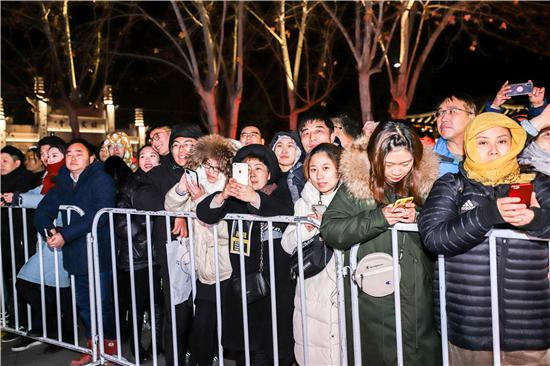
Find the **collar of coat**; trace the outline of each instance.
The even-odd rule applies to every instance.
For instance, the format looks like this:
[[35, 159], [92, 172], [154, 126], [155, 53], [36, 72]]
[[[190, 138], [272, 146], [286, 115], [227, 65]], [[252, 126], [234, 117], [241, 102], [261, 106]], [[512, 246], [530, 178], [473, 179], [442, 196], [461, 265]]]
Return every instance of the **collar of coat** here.
[[[369, 185], [371, 172], [371, 166], [367, 154], [368, 137], [362, 136], [353, 142], [347, 150], [342, 153], [339, 170], [343, 184], [345, 185], [350, 194], [361, 200], [366, 200], [370, 204], [374, 203], [374, 199]], [[438, 179], [439, 171], [439, 160], [436, 153], [429, 147], [423, 143], [423, 156], [419, 167], [421, 184], [420, 193], [423, 200], [426, 199], [434, 183]]]

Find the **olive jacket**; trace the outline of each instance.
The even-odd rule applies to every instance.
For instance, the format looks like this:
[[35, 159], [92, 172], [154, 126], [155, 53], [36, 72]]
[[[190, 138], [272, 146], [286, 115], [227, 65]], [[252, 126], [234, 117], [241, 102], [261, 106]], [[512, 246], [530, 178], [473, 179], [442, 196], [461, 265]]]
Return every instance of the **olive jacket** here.
[[[382, 212], [383, 206], [376, 203], [369, 187], [371, 169], [366, 150], [368, 139], [364, 137], [355, 141], [342, 156], [339, 171], [343, 183], [324, 215], [320, 230], [328, 245], [346, 252], [345, 261], [349, 263], [349, 249], [357, 243], [361, 244], [358, 253], [358, 260], [371, 253], [380, 252], [391, 254], [391, 234], [388, 223]], [[433, 315], [432, 281], [434, 270], [434, 262], [421, 242], [418, 233], [401, 231], [398, 235], [401, 276], [400, 285], [404, 365], [438, 365], [442, 364], [441, 351], [441, 340], [437, 333]], [[397, 361], [394, 298], [393, 294], [383, 297], [373, 297], [359, 290], [359, 315], [363, 365], [396, 365]], [[425, 199], [438, 175], [438, 158], [431, 148], [424, 146], [423, 155], [419, 168], [421, 179], [420, 195]], [[348, 364], [357, 364], [353, 359], [352, 329], [349, 279], [345, 279], [348, 346]], [[393, 192], [386, 192], [386, 198], [391, 204], [398, 199]]]

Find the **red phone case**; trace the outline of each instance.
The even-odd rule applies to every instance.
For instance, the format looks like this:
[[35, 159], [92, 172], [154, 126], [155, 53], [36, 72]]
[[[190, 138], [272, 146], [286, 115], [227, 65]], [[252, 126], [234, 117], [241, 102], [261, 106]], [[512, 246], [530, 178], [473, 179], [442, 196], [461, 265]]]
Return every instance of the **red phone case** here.
[[533, 187], [531, 183], [525, 183], [523, 184], [515, 184], [510, 186], [510, 190], [509, 197], [518, 197], [522, 200], [519, 203], [527, 204], [526, 205], [528, 208], [530, 205], [532, 191]]

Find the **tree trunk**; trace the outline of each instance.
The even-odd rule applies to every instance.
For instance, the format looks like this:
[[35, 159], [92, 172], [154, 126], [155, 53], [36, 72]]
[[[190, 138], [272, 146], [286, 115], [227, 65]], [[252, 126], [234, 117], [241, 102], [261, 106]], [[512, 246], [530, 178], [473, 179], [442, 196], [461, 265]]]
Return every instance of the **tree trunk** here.
[[81, 138], [81, 134], [79, 130], [78, 115], [78, 110], [69, 105], [66, 105], [67, 114], [69, 119], [69, 123], [71, 127], [71, 131], [72, 137], [73, 139], [77, 138]]
[[238, 116], [240, 108], [242, 97], [242, 88], [231, 96], [229, 103], [230, 103], [230, 114], [229, 127], [227, 133], [226, 131], [226, 136], [233, 139], [236, 139], [236, 135], [238, 123]]
[[218, 118], [217, 114], [215, 96], [213, 91], [198, 90], [197, 92], [200, 96], [202, 100], [202, 104], [203, 108], [207, 115], [209, 132], [212, 134], [218, 134], [219, 132]]
[[368, 74], [368, 70], [359, 70], [359, 88], [361, 107], [362, 117], [362, 121], [364, 125], [367, 121], [373, 121], [372, 108], [372, 104], [370, 94], [370, 75]]
[[288, 94], [289, 106], [290, 110], [289, 117], [289, 129], [293, 131], [297, 131], [298, 119], [298, 113], [296, 110], [296, 95], [293, 90], [287, 89]]

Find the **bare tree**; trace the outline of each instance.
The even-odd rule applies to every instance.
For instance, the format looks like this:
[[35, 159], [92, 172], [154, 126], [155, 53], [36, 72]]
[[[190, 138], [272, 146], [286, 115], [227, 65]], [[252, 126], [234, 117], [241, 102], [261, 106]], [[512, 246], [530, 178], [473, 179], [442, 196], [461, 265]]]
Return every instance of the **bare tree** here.
[[[362, 118], [363, 122], [373, 119], [370, 91], [370, 81], [372, 75], [381, 71], [388, 48], [391, 42], [397, 25], [397, 21], [401, 15], [401, 11], [394, 9], [390, 15], [385, 9], [385, 2], [355, 1], [355, 7], [354, 22], [352, 30], [348, 30], [342, 21], [345, 17], [346, 3], [339, 15], [338, 10], [339, 2], [334, 2], [334, 6], [327, 2], [320, 2], [339, 28], [347, 43], [352, 53], [357, 65]], [[384, 46], [381, 53], [379, 49], [380, 43]]]
[[[265, 92], [274, 113], [283, 118], [289, 118], [289, 126], [290, 130], [296, 130], [298, 114], [305, 111], [322, 102], [330, 93], [336, 84], [334, 73], [336, 62], [332, 60], [331, 56], [335, 27], [332, 21], [327, 22], [311, 14], [318, 5], [318, 2], [289, 3], [282, 1], [275, 4], [276, 12], [259, 13], [261, 6], [257, 5], [254, 9], [249, 5], [248, 10], [260, 23], [260, 31], [262, 30], [278, 62], [284, 71], [289, 113], [285, 114], [274, 110], [270, 95]], [[289, 45], [289, 38], [294, 37], [294, 42]], [[289, 27], [288, 21], [292, 22]]]
[[[158, 62], [171, 66], [191, 81], [201, 100], [201, 106], [206, 115], [208, 128], [211, 133], [219, 133], [235, 138], [243, 87], [243, 39], [245, 15], [245, 3], [211, 2], [196, 1], [189, 3], [170, 0], [171, 14], [151, 15], [144, 5], [137, 3], [129, 5], [148, 22], [152, 23], [159, 32], [161, 38], [166, 46], [160, 46], [140, 54], [133, 52], [119, 52], [119, 54]], [[230, 37], [226, 37], [226, 27], [232, 30]], [[228, 15], [228, 8], [233, 9], [232, 16]], [[229, 43], [233, 43], [233, 49], [229, 48]], [[220, 90], [220, 84], [226, 89]], [[193, 9], [187, 6], [192, 4]], [[231, 29], [228, 23], [232, 24]]]
[[[111, 24], [116, 15], [116, 10], [109, 2], [85, 3], [65, 1], [61, 2], [2, 2], [2, 41], [3, 45], [2, 66], [9, 80], [19, 80], [18, 86], [11, 85], [7, 88], [17, 89], [23, 85], [26, 95], [32, 95], [34, 77], [43, 76], [47, 91], [40, 97], [49, 104], [66, 109], [72, 131], [73, 137], [79, 137], [78, 115], [95, 108], [102, 99], [104, 87], [111, 74], [113, 62], [113, 52], [124, 38], [127, 25], [117, 24], [116, 28]], [[78, 21], [71, 20], [74, 13], [78, 14]]]

